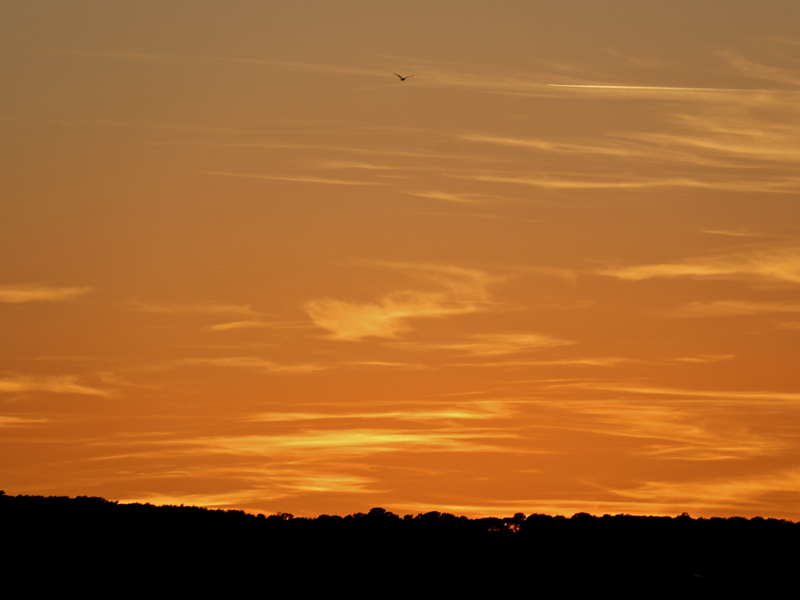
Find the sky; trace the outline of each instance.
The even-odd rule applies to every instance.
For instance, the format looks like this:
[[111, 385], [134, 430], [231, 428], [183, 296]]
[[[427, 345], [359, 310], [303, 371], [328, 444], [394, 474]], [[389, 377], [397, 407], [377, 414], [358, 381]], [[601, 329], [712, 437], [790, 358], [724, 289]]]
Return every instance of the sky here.
[[650, 0], [360, 1], [34, 0], [0, 2], [0, 486], [7, 494], [88, 495], [126, 502], [185, 504], [307, 516], [354, 513], [378, 506], [402, 515], [438, 510], [470, 516], [542, 513], [642, 514], [800, 518], [800, 72], [800, 4], [792, 0]]

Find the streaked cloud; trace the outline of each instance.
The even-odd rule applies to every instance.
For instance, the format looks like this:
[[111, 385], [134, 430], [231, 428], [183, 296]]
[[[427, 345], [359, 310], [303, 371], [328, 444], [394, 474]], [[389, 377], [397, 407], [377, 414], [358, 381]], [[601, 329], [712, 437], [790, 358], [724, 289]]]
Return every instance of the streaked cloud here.
[[428, 293], [408, 291], [394, 293], [373, 304], [361, 304], [332, 299], [321, 299], [306, 303], [305, 310], [318, 326], [329, 331], [336, 340], [358, 340], [368, 337], [394, 338], [399, 334], [413, 329], [406, 320], [423, 317], [436, 318], [472, 312], [478, 309], [472, 304], [451, 304], [445, 295], [438, 293]]
[[369, 186], [386, 185], [381, 182], [347, 180], [324, 178], [312, 176], [294, 176], [272, 175], [224, 172], [210, 172], [209, 175], [229, 177], [258, 179], [318, 184], [361, 186]]
[[207, 329], [211, 331], [222, 331], [238, 329], [267, 328], [273, 327], [273, 323], [262, 321], [258, 321], [248, 320], [246, 321], [238, 321], [218, 324], [210, 326]]
[[13, 427], [24, 426], [34, 424], [38, 424], [47, 422], [47, 419], [23, 417], [11, 416], [6, 416], [0, 415], [0, 428], [7, 427]]
[[[317, 470], [311, 465], [306, 469], [279, 468], [271, 467], [258, 469], [256, 467], [242, 477], [260, 487], [278, 494], [282, 497], [290, 494], [305, 493], [321, 493], [354, 494], [375, 493], [376, 478], [354, 473], [348, 473], [333, 469], [326, 471], [321, 469]], [[260, 501], [258, 495], [254, 494], [253, 501]], [[221, 476], [230, 476], [223, 472]]]
[[[577, 279], [578, 272], [574, 270], [566, 268], [558, 267], [538, 266], [532, 265], [511, 269], [513, 273], [520, 275], [528, 275], [548, 277], [552, 277], [563, 280], [570, 283], [574, 283]], [[578, 305], [583, 308], [589, 305], [583, 304]], [[558, 306], [558, 308], [563, 308], [563, 306]], [[556, 309], [556, 306], [551, 307]]]
[[625, 280], [638, 281], [656, 278], [698, 278], [748, 280], [796, 284], [800, 284], [800, 249], [793, 247], [786, 248], [758, 249], [740, 253], [689, 259], [682, 262], [639, 265], [635, 266], [598, 269], [596, 273]]
[[770, 314], [791, 314], [800, 313], [800, 303], [780, 302], [727, 301], [714, 301], [712, 302], [694, 302], [685, 304], [679, 307], [663, 311], [664, 314], [677, 317], [714, 317], [747, 316]]
[[[751, 169], [755, 166], [769, 164], [786, 167], [800, 161], [800, 143], [793, 135], [797, 120], [797, 114], [773, 123], [759, 116], [757, 108], [719, 108], [716, 114], [680, 114], [672, 117], [676, 127], [671, 133], [642, 133], [631, 135], [631, 139], [658, 145], [683, 149], [687, 158], [694, 156], [704, 163], [732, 168], [746, 168]], [[797, 179], [792, 176], [780, 176], [776, 174], [763, 180], [764, 185], [788, 187]], [[775, 111], [785, 112], [793, 110], [776, 102], [770, 103]]]
[[449, 219], [454, 218], [473, 218], [485, 220], [496, 220], [500, 217], [496, 215], [490, 215], [477, 213], [453, 212], [446, 212], [426, 211], [412, 210], [414, 211], [409, 211], [411, 214], [435, 217], [441, 217]]
[[483, 202], [478, 194], [459, 194], [440, 191], [412, 191], [407, 194], [414, 196], [430, 199], [439, 200], [447, 202], [470, 204], [477, 204]]
[[542, 173], [510, 176], [501, 176], [492, 174], [456, 175], [451, 176], [477, 181], [493, 183], [506, 183], [546, 189], [584, 189], [588, 190], [617, 189], [641, 189], [671, 187], [679, 187], [724, 190], [741, 192], [756, 191], [780, 193], [792, 193], [800, 190], [800, 177], [790, 176], [767, 179], [732, 179], [728, 177], [699, 177], [685, 176], [677, 177], [671, 176], [659, 177], [631, 174], [610, 176], [601, 174], [587, 176], [581, 175], [577, 176], [555, 175]]
[[321, 493], [356, 494], [374, 493], [375, 479], [366, 476], [335, 471], [329, 472], [308, 468], [300, 470], [271, 465], [265, 468], [250, 467], [246, 468], [239, 467], [210, 469], [206, 468], [201, 471], [186, 474], [206, 479], [211, 478], [245, 485], [245, 489], [232, 492], [209, 494], [200, 494], [192, 493], [176, 495], [148, 494], [124, 500], [124, 502], [149, 502], [153, 504], [182, 504], [209, 507], [239, 508], [250, 505], [263, 505], [264, 501], [277, 501], [296, 494]]
[[[188, 146], [257, 149], [289, 150], [301, 153], [312, 151], [319, 151], [329, 154], [338, 153], [398, 158], [421, 159], [427, 161], [446, 160], [476, 162], [497, 162], [497, 158], [460, 153], [449, 153], [438, 151], [413, 148], [372, 148], [364, 146], [341, 146], [317, 144], [236, 141], [191, 140], [173, 140], [169, 141], [150, 142], [155, 146]], [[164, 125], [149, 127], [167, 130], [196, 132], [199, 128], [189, 128], [179, 125]], [[242, 130], [214, 129], [211, 133], [261, 133], [260, 131]], [[135, 123], [104, 123], [100, 123], [127, 127], [141, 127]], [[424, 168], [419, 164], [414, 167], [418, 170], [434, 170], [429, 161]], [[223, 172], [232, 176], [249, 176], [249, 174]], [[352, 164], [370, 164], [368, 163], [348, 161]], [[394, 170], [400, 170], [400, 167], [393, 167]]]
[[428, 365], [416, 363], [383, 361], [378, 361], [357, 361], [346, 363], [342, 366], [363, 367], [372, 367], [392, 369], [411, 370], [423, 370], [432, 368]]
[[478, 270], [450, 266], [397, 264], [384, 263], [383, 267], [398, 269], [415, 278], [424, 280], [432, 290], [428, 291], [407, 290], [390, 293], [375, 303], [358, 303], [326, 298], [305, 303], [305, 311], [318, 326], [330, 332], [332, 338], [340, 340], [359, 340], [369, 337], [394, 338], [413, 327], [407, 321], [419, 318], [438, 318], [475, 312], [485, 309], [491, 302], [488, 288], [497, 278]]
[[678, 362], [700, 364], [706, 364], [735, 359], [737, 355], [729, 354], [720, 354], [716, 355], [710, 354], [712, 355], [685, 356], [672, 359]]
[[399, 170], [399, 167], [387, 165], [370, 163], [357, 161], [329, 160], [321, 162], [321, 166], [325, 168], [336, 169], [353, 169], [381, 171], [390, 171]]
[[556, 338], [541, 334], [531, 333], [506, 333], [504, 334], [477, 334], [462, 342], [439, 344], [435, 345], [437, 349], [453, 350], [477, 356], [488, 356], [520, 353], [529, 351], [575, 344], [575, 342]]
[[707, 461], [738, 460], [762, 456], [772, 456], [780, 454], [787, 446], [787, 441], [757, 433], [739, 425], [733, 426], [722, 422], [715, 410], [693, 406], [649, 403], [645, 404], [624, 401], [588, 402], [578, 401], [569, 406], [570, 412], [579, 413], [590, 417], [590, 421], [576, 425], [606, 435], [626, 437], [640, 440], [637, 450], [632, 450], [635, 454], [661, 460]]
[[241, 508], [256, 500], [273, 500], [281, 497], [282, 495], [271, 496], [264, 488], [254, 490], [242, 490], [224, 493], [149, 493], [145, 492], [138, 494], [126, 495], [116, 499], [121, 504], [144, 504], [148, 503], [157, 506], [177, 506], [181, 505], [192, 506], [200, 506], [210, 508]]
[[207, 328], [210, 331], [223, 331], [243, 329], [286, 329], [303, 328], [308, 327], [308, 323], [297, 322], [263, 321], [259, 320], [244, 320], [229, 322], [212, 325]]
[[313, 453], [328, 460], [337, 456], [361, 456], [387, 452], [408, 451], [442, 451], [457, 452], [488, 451], [495, 447], [489, 440], [517, 437], [508, 431], [471, 430], [460, 427], [456, 429], [441, 429], [424, 431], [385, 429], [348, 429], [308, 431], [282, 435], [251, 435], [235, 437], [217, 437], [186, 441], [187, 446], [199, 446], [210, 452], [231, 453], [240, 456], [252, 455], [273, 457], [279, 454]]
[[5, 376], [0, 378], [0, 393], [18, 393], [43, 392], [61, 394], [84, 395], [103, 397], [112, 397], [109, 391], [96, 388], [81, 383], [79, 378], [75, 376], [53, 376], [49, 377], [29, 376]]
[[704, 233], [714, 235], [719, 235], [731, 237], [743, 237], [747, 238], [754, 237], [769, 237], [768, 235], [759, 233], [751, 232], [743, 229], [735, 230], [709, 229], [701, 231]]
[[257, 311], [253, 310], [250, 305], [241, 305], [225, 304], [213, 302], [177, 305], [168, 305], [145, 303], [138, 301], [132, 301], [128, 304], [136, 311], [166, 314], [174, 314], [178, 315], [185, 314], [236, 314], [248, 316], [258, 316], [262, 314]]
[[800, 87], [800, 77], [797, 72], [796, 68], [792, 69], [778, 66], [755, 62], [740, 55], [728, 52], [722, 54], [733, 68], [740, 73], [748, 77], [759, 80], [768, 81], [775, 84], [786, 85], [796, 88]]
[[613, 367], [637, 361], [635, 359], [620, 357], [577, 357], [573, 358], [546, 360], [513, 360], [490, 362], [485, 361], [459, 364], [458, 366], [475, 367], [515, 367], [538, 366], [572, 366]]
[[474, 402], [461, 406], [447, 406], [431, 410], [415, 406], [405, 410], [360, 412], [324, 413], [301, 412], [265, 413], [249, 416], [248, 419], [272, 422], [324, 421], [359, 420], [425, 422], [440, 422], [444, 420], [486, 420], [491, 418], [506, 417], [513, 414], [507, 403]]
[[[300, 467], [304, 473], [313, 473], [321, 468], [337, 470], [337, 461], [388, 453], [443, 452], [500, 452], [502, 440], [515, 440], [518, 436], [512, 432], [482, 427], [467, 428], [464, 423], [449, 426], [432, 429], [404, 428], [376, 428], [304, 429], [287, 433], [255, 434], [236, 436], [215, 436], [165, 440], [161, 439], [137, 440], [112, 444], [118, 447], [128, 446], [133, 450], [117, 456], [128, 458], [159, 457], [163, 459], [177, 460], [188, 455], [195, 457], [207, 455], [230, 456], [235, 458], [238, 465], [246, 465], [251, 459], [269, 459], [273, 473]], [[241, 466], [229, 470], [226, 479], [234, 478], [234, 471], [241, 471]], [[259, 422], [285, 423], [288, 421], [263, 419]], [[313, 418], [300, 420], [312, 423], [318, 420]], [[316, 423], [321, 427], [325, 423]]]
[[[800, 110], [793, 93], [769, 93], [763, 90], [739, 90], [757, 93], [718, 93], [738, 91], [730, 89], [564, 84], [561, 89], [638, 93], [642, 95], [669, 94], [686, 102], [682, 107], [670, 106], [663, 119], [669, 124], [650, 131], [628, 131], [610, 132], [599, 137], [562, 141], [473, 132], [459, 134], [458, 139], [544, 153], [592, 156], [619, 164], [619, 175], [608, 169], [595, 173], [583, 171], [580, 175], [553, 172], [531, 173], [475, 173], [473, 179], [551, 189], [645, 189], [663, 187], [677, 187], [724, 190], [743, 192], [795, 193], [800, 190], [800, 180], [797, 176], [797, 164], [800, 160], [800, 142], [796, 134], [800, 121]], [[768, 175], [754, 172], [759, 166], [777, 169]], [[780, 72], [795, 82], [798, 77], [787, 68]], [[670, 171], [655, 171], [655, 165], [670, 166]], [[704, 103], [693, 102], [698, 97], [705, 99]], [[723, 172], [702, 167], [728, 170]]]
[[[556, 142], [533, 138], [525, 138], [493, 135], [478, 133], [465, 133], [457, 137], [462, 140], [543, 153], [583, 156], [626, 160], [625, 177], [632, 181], [640, 180], [640, 187], [655, 187], [655, 181], [644, 176], [631, 174], [627, 166], [633, 161], [637, 161], [641, 164], [686, 164], [724, 167], [729, 165], [718, 157], [701, 156], [685, 146], [692, 144], [678, 143], [665, 144], [645, 133], [612, 134], [603, 137], [600, 143], [593, 141]], [[573, 187], [581, 181], [565, 180], [565, 175], [560, 178], [551, 174], [549, 179], [541, 175], [535, 176], [517, 176], [512, 179], [543, 187], [568, 187], [566, 181], [573, 181]], [[664, 185], [698, 186], [702, 183], [695, 178], [677, 178], [673, 176], [666, 179]], [[610, 183], [600, 178], [609, 176], [602, 172], [594, 183], [597, 188]], [[697, 137], [694, 129], [689, 139]], [[587, 179], [592, 174], [582, 174], [583, 179]], [[727, 183], [731, 184], [729, 177]]]
[[[605, 180], [599, 179], [581, 179], [580, 176], [576, 177], [555, 176], [548, 174], [530, 174], [515, 176], [503, 176], [491, 174], [477, 174], [469, 175], [465, 174], [459, 176], [460, 178], [492, 183], [507, 183], [549, 189], [629, 189], [666, 186], [671, 184], [663, 180], [652, 179], [648, 180], [637, 180], [633, 178], [609, 178]], [[673, 180], [672, 185], [687, 184], [690, 180]]]
[[611, 137], [637, 145], [638, 150], [656, 157], [708, 166], [717, 166], [736, 169], [740, 172], [728, 174], [733, 178], [742, 180], [742, 175], [756, 168], [768, 165], [780, 169], [787, 169], [783, 174], [779, 171], [761, 177], [765, 185], [786, 185], [797, 172], [796, 165], [800, 158], [800, 141], [795, 134], [800, 118], [800, 108], [792, 94], [757, 94], [739, 96], [721, 95], [712, 103], [674, 111], [666, 117], [670, 126], [652, 131], [633, 132]]
[[7, 303], [11, 304], [33, 302], [69, 300], [85, 294], [93, 290], [88, 287], [54, 287], [31, 284], [26, 285], [0, 285], [0, 303]]
[[240, 368], [270, 373], [305, 373], [323, 370], [329, 367], [316, 364], [283, 364], [257, 357], [249, 356], [237, 356], [233, 357], [203, 358], [184, 358], [167, 361], [161, 364], [162, 368], [197, 367]]
[[768, 506], [767, 497], [774, 494], [795, 494], [800, 492], [800, 469], [786, 469], [770, 473], [754, 475], [724, 476], [691, 480], [671, 480], [647, 482], [638, 487], [614, 490], [621, 496], [631, 498], [641, 502], [718, 511], [729, 511], [749, 504], [753, 508], [762, 510]]
[[516, 138], [501, 136], [472, 133], [458, 135], [458, 138], [467, 141], [550, 152], [570, 154], [595, 154], [622, 157], [630, 156], [632, 152], [628, 149], [611, 145], [582, 144], [570, 143], [552, 142], [536, 139]]
[[780, 92], [783, 90], [768, 90], [756, 88], [728, 88], [704, 87], [653, 86], [601, 84], [547, 84], [548, 87], [585, 89], [631, 91], [665, 91], [688, 92], [722, 92], [745, 93]]
[[677, 398], [690, 398], [712, 400], [727, 402], [732, 400], [762, 402], [768, 401], [796, 403], [800, 401], [800, 392], [794, 392], [763, 390], [709, 390], [674, 388], [659, 386], [641, 385], [609, 382], [589, 381], [587, 382], [568, 382], [551, 384], [551, 388], [569, 388], [623, 392], [648, 396], [671, 396]]

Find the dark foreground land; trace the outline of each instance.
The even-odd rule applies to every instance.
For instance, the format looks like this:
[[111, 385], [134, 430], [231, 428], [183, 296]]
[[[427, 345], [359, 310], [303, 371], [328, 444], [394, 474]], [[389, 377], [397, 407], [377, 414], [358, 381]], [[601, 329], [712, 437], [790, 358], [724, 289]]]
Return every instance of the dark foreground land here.
[[719, 593], [766, 593], [795, 594], [800, 546], [800, 523], [771, 519], [610, 516], [596, 517], [581, 512], [569, 518], [540, 515], [471, 519], [437, 512], [401, 517], [378, 508], [345, 517], [323, 515], [314, 519], [187, 507], [120, 504], [93, 497], [0, 496], [0, 534], [6, 559], [2, 566], [7, 581], [22, 580], [29, 592], [79, 590], [85, 593], [116, 594], [122, 590], [166, 593], [215, 592], [234, 596], [247, 595], [297, 597], [320, 593], [364, 597], [480, 595], [553, 598], [605, 591], [628, 597], [714, 597]]

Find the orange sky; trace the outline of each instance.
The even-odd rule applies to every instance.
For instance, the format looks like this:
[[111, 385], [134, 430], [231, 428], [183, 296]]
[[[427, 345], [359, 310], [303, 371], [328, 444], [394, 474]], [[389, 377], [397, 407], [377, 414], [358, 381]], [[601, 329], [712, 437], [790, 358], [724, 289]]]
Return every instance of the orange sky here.
[[710, 2], [618, 0], [407, 1], [31, 1], [0, 4], [0, 486], [9, 494], [99, 495], [113, 500], [192, 504], [301, 515], [344, 514], [380, 506], [401, 514], [438, 510], [473, 516], [520, 512], [733, 515], [800, 519], [800, 373], [800, 28], [800, 5], [792, 0]]

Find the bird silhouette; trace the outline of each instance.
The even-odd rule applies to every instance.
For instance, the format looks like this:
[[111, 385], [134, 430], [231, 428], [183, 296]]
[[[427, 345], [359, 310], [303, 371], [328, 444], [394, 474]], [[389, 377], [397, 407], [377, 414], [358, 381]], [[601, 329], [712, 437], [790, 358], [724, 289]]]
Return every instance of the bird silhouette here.
[[394, 74], [402, 81], [404, 81], [409, 78], [414, 76], [413, 74], [404, 77], [397, 73], [392, 73]]

